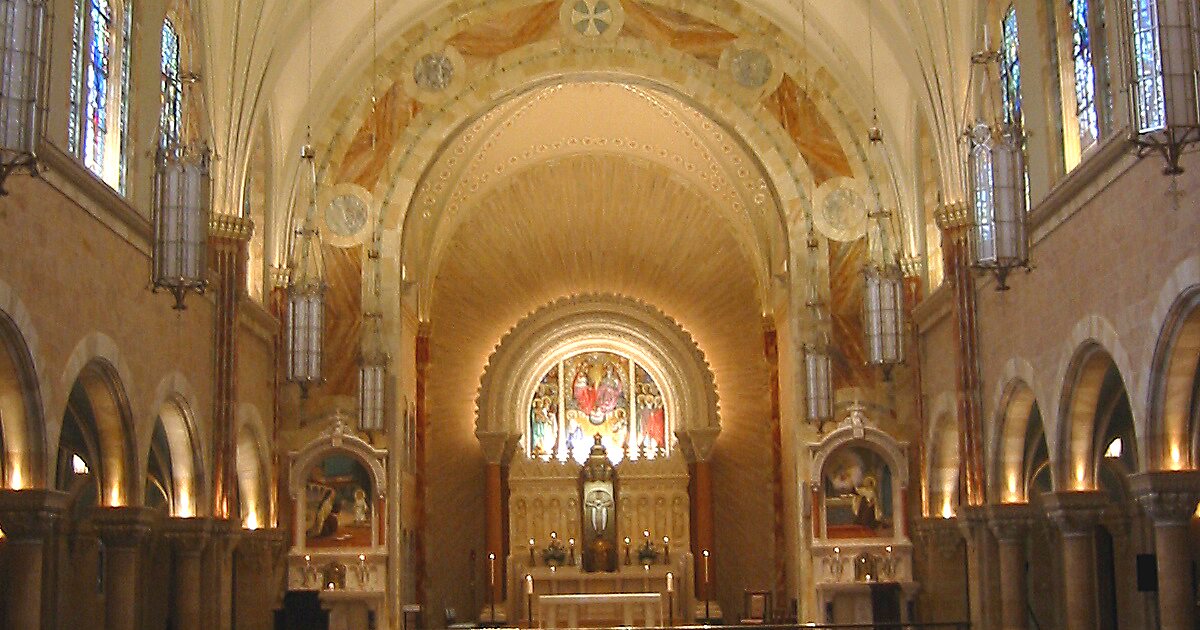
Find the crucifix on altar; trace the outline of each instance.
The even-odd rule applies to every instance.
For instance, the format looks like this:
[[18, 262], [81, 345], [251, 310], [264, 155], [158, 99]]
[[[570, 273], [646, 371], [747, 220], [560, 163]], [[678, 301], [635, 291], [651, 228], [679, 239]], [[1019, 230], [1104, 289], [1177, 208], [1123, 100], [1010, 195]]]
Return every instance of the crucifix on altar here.
[[616, 471], [609, 459], [601, 437], [598, 433], [580, 474], [583, 535], [583, 571], [588, 572], [613, 572], [617, 570], [616, 501]]

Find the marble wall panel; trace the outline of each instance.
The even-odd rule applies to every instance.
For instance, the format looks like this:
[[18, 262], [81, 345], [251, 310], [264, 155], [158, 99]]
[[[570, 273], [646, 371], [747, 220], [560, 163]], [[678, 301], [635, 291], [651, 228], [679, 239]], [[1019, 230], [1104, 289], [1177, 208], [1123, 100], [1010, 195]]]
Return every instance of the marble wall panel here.
[[625, 6], [625, 20], [622, 35], [648, 40], [686, 53], [715, 68], [718, 64], [721, 53], [729, 44], [736, 40], [738, 36], [720, 27], [679, 10], [645, 2], [627, 2]]
[[875, 372], [866, 365], [866, 350], [864, 346], [864, 326], [862, 318], [863, 300], [861, 271], [867, 260], [867, 242], [864, 238], [849, 242], [829, 241], [830, 295], [830, 313], [832, 325], [832, 338], [833, 381], [835, 390], [847, 387], [868, 387], [875, 383]]

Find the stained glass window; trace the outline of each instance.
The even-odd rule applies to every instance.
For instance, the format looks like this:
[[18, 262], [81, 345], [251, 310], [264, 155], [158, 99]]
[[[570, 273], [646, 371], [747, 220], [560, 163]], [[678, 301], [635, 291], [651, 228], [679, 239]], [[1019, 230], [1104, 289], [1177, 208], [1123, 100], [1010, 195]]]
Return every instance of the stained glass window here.
[[180, 66], [180, 45], [178, 33], [168, 18], [162, 25], [162, 57], [161, 61], [162, 85], [162, 105], [160, 126], [162, 147], [176, 146], [180, 140], [182, 127], [183, 103], [182, 82]]
[[1160, 43], [1159, 38], [1159, 19], [1156, 0], [1133, 0], [1132, 13], [1132, 34], [1134, 54], [1133, 75], [1138, 132], [1144, 132], [1162, 129], [1166, 123], [1165, 100], [1163, 92], [1163, 75]]
[[104, 176], [105, 151], [110, 118], [108, 105], [113, 57], [114, 39], [112, 6], [108, 0], [87, 0], [88, 21], [87, 52], [84, 72], [83, 93], [82, 144], [81, 148], [84, 165], [97, 175]]
[[534, 458], [584, 461], [598, 435], [615, 464], [625, 458], [655, 457], [667, 454], [671, 434], [662, 391], [647, 369], [628, 358], [609, 352], [587, 352], [570, 357], [552, 366], [537, 384], [531, 396], [526, 444], [527, 453]]
[[1096, 72], [1094, 63], [1089, 16], [1090, 0], [1068, 0], [1072, 29], [1072, 54], [1074, 74], [1074, 89], [1076, 100], [1076, 113], [1079, 126], [1080, 148], [1084, 150], [1093, 145], [1099, 139], [1099, 128], [1096, 97]]
[[1002, 24], [1000, 49], [1002, 96], [1005, 124], [1022, 124], [1023, 120], [1020, 87], [1020, 68], [1018, 52], [1018, 42], [1017, 19], [1015, 6], [1010, 5], [1004, 16]]

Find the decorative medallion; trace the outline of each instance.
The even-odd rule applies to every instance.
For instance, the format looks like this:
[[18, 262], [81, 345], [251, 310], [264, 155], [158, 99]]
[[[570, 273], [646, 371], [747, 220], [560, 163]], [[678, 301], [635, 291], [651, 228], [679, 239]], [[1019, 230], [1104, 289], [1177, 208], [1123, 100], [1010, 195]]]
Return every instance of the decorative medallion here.
[[814, 197], [814, 222], [819, 230], [828, 237], [834, 240], [846, 242], [860, 238], [865, 232], [867, 222], [868, 196], [864, 184], [857, 179], [846, 177], [838, 177], [826, 181], [818, 188]]
[[769, 56], [759, 49], [745, 49], [734, 53], [730, 60], [730, 70], [736, 82], [743, 87], [751, 89], [761, 88], [771, 79], [773, 64]]
[[722, 52], [719, 62], [720, 69], [730, 78], [738, 93], [744, 98], [751, 100], [757, 100], [772, 92], [778, 87], [783, 75], [783, 66], [771, 51], [770, 44], [753, 38], [748, 40], [739, 40], [733, 43]]
[[560, 21], [563, 27], [574, 40], [584, 42], [612, 41], [620, 30], [624, 19], [623, 8], [618, 0], [565, 0], [560, 9]]
[[340, 247], [346, 247], [360, 244], [365, 238], [371, 214], [372, 201], [370, 193], [361, 187], [353, 184], [339, 184], [323, 195], [322, 216], [325, 226], [324, 234], [329, 235], [327, 240], [330, 244]]
[[413, 81], [420, 89], [432, 92], [437, 92], [446, 89], [454, 78], [455, 70], [453, 61], [443, 52], [429, 52], [420, 57], [415, 64], [413, 70]]

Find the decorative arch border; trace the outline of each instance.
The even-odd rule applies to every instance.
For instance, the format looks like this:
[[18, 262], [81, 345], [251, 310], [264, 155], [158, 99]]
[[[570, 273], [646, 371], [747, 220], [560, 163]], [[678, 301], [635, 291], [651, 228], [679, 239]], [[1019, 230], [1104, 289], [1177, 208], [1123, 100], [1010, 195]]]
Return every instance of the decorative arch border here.
[[[1079, 412], [1074, 408], [1081, 379], [1089, 377], [1083, 371], [1101, 353], [1107, 356], [1116, 367], [1129, 400], [1140, 462], [1146, 462], [1144, 414], [1141, 404], [1142, 398], [1127, 375], [1135, 374], [1130, 358], [1113, 326], [1102, 315], [1090, 315], [1081, 319], [1075, 326], [1067, 341], [1069, 354], [1060, 363], [1055, 380], [1060, 386], [1055, 408], [1055, 420], [1052, 427], [1045, 427], [1052, 466], [1052, 481], [1056, 490], [1084, 490], [1096, 488], [1097, 478], [1092, 442], [1094, 429], [1089, 428], [1086, 445], [1082, 441], [1083, 437], [1074, 435], [1073, 417]], [[1088, 453], [1075, 453], [1085, 447]], [[1083, 458], [1082, 466], [1074, 459]], [[1043, 422], [1047, 418], [1043, 408]], [[1049, 443], [1052, 435], [1055, 442]]]
[[[29, 460], [21, 469], [20, 479], [15, 479], [11, 462], [4, 458], [6, 469], [0, 471], [4, 475], [0, 482], [1, 486], [16, 488], [45, 487], [53, 482], [53, 466], [48, 436], [48, 424], [45, 416], [46, 402], [53, 390], [40, 351], [40, 339], [28, 309], [12, 287], [0, 279], [0, 315], [10, 322], [14, 338], [9, 340], [28, 362], [29, 382], [22, 384], [33, 390], [26, 400], [35, 406], [25, 410], [25, 426], [20, 428], [24, 451]], [[17, 428], [0, 425], [0, 432], [3, 432], [5, 449], [15, 444], [12, 434]]]
[[[894, 513], [896, 517], [895, 538], [907, 538], [907, 514], [904, 508], [904, 496], [909, 486], [909, 473], [907, 451], [908, 443], [897, 440], [885, 431], [864, 423], [867, 419], [860, 409], [852, 409], [848, 419], [838, 428], [830, 432], [820, 442], [808, 444], [811, 458], [809, 478], [816, 484], [821, 483], [823, 472], [830, 456], [847, 446], [860, 445], [865, 446], [883, 456], [892, 469], [896, 485], [893, 490]], [[822, 518], [821, 539], [826, 537], [825, 524]]]
[[346, 454], [365, 466], [370, 476], [374, 491], [372, 515], [374, 522], [372, 528], [372, 547], [381, 546], [380, 531], [386, 527], [386, 510], [382, 508], [382, 502], [386, 500], [387, 480], [384, 464], [388, 457], [387, 450], [377, 449], [348, 428], [342, 415], [335, 413], [332, 417], [332, 425], [298, 451], [289, 452], [290, 466], [288, 477], [288, 491], [296, 505], [293, 527], [293, 545], [297, 548], [304, 548], [304, 532], [303, 519], [307, 509], [306, 495], [303, 490], [308, 471], [323, 458], [331, 454]]
[[[137, 505], [141, 503], [144, 475], [138, 474], [139, 466], [136, 436], [136, 422], [132, 401], [137, 401], [133, 373], [115, 341], [102, 332], [94, 331], [81, 339], [69, 356], [59, 381], [58, 396], [55, 407], [58, 413], [47, 418], [47, 436], [54, 450], [49, 453], [57, 452], [69, 395], [75, 383], [89, 366], [95, 365], [100, 367], [118, 399], [114, 401], [121, 416], [118, 427], [126, 461], [120, 463], [122, 468], [119, 487], [122, 494], [119, 505]], [[104, 489], [106, 505], [113, 505], [112, 493], [114, 489], [111, 485]], [[103, 468], [107, 476], [112, 469], [113, 462], [104, 462]], [[104, 432], [102, 427], [97, 427], [98, 431]], [[56, 476], [57, 470], [51, 473]]]
[[[690, 442], [691, 433], [707, 435], [719, 430], [719, 407], [715, 378], [703, 352], [684, 328], [660, 310], [641, 301], [621, 295], [596, 293], [570, 296], [550, 302], [527, 315], [502, 337], [485, 366], [476, 398], [476, 434], [480, 439], [497, 435], [522, 437], [529, 397], [536, 383], [554, 363], [579, 352], [593, 350], [610, 350], [629, 357], [643, 366], [663, 391], [666, 409], [681, 443]], [[706, 453], [692, 453], [704, 460]]]

